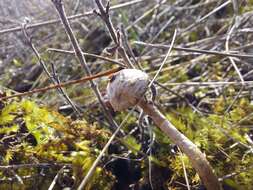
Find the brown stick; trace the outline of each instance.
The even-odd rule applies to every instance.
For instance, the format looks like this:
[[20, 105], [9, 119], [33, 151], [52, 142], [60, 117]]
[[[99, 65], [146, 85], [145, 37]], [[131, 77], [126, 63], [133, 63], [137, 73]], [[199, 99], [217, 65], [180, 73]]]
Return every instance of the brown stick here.
[[[83, 68], [88, 76], [91, 75], [91, 72], [89, 68], [85, 58], [83, 54], [80, 46], [75, 35], [74, 34], [66, 15], [65, 9], [63, 5], [63, 0], [51, 0], [55, 7], [61, 20], [66, 33], [67, 34], [72, 46], [75, 53], [77, 59], [79, 63]], [[97, 85], [94, 81], [90, 80], [89, 82], [90, 82], [91, 87], [99, 102], [101, 106], [105, 116], [107, 118], [110, 125], [109, 126], [114, 130], [118, 128], [117, 124], [114, 120], [112, 116], [108, 110], [104, 102], [100, 91]]]
[[187, 155], [193, 166], [199, 175], [205, 186], [208, 190], [219, 190], [223, 188], [220, 185], [217, 177], [212, 170], [212, 168], [209, 163], [205, 157], [195, 144], [191, 142], [188, 138], [178, 131], [175, 126], [169, 122], [161, 112], [152, 104], [147, 103], [143, 101], [139, 103], [139, 105], [147, 115], [149, 115], [157, 126], [177, 145], [178, 145], [181, 150]]
[[13, 95], [7, 96], [0, 98], [0, 101], [13, 98], [16, 97], [22, 97], [27, 95], [31, 95], [35, 93], [45, 92], [46, 91], [54, 89], [61, 87], [65, 87], [69, 85], [86, 82], [101, 77], [110, 75], [123, 69], [122, 67], [118, 67], [118, 68], [108, 70], [104, 72], [100, 72], [100, 73], [90, 76], [85, 77], [75, 80], [73, 80], [57, 84], [48, 86], [43, 88], [41, 88], [26, 92], [22, 93], [15, 94]]

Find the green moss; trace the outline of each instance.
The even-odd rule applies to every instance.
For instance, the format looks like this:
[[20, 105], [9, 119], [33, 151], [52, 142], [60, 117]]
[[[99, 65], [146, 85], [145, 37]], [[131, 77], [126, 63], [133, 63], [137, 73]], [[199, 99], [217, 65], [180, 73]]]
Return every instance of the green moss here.
[[[0, 143], [0, 151], [3, 156], [1, 160], [1, 165], [8, 165], [15, 161], [15, 164], [23, 164], [27, 163], [36, 165], [38, 163], [53, 163], [56, 165], [61, 163], [72, 164], [73, 168], [73, 172], [72, 174], [79, 182], [85, 175], [98, 155], [101, 149], [107, 141], [109, 137], [109, 132], [99, 129], [95, 126], [89, 126], [86, 121], [77, 121], [73, 122], [68, 118], [66, 118], [58, 113], [45, 107], [40, 106], [33, 101], [26, 100], [19, 102], [13, 102], [9, 103], [1, 110], [0, 117], [1, 125], [0, 130], [0, 134], [4, 136], [9, 141], [4, 141], [4, 148]], [[94, 189], [94, 185], [96, 185], [96, 189], [109, 189], [114, 183], [113, 176], [98, 167], [91, 180], [88, 184], [88, 189]], [[47, 189], [60, 168], [57, 169], [47, 170], [48, 175], [44, 176], [44, 181], [48, 181], [44, 185]], [[29, 168], [22, 168], [17, 171], [19, 176], [37, 175], [36, 167]], [[24, 187], [17, 183], [13, 183], [13, 189], [19, 189], [18, 185], [22, 188], [32, 188], [34, 184], [24, 178]], [[8, 177], [6, 173], [0, 173], [0, 178], [3, 179]], [[0, 189], [2, 189], [9, 185], [6, 183], [0, 183]]]

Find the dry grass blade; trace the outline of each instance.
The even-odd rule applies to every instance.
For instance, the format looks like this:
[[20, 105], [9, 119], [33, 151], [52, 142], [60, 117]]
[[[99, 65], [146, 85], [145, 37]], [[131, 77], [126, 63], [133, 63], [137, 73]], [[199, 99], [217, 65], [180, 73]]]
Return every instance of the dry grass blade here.
[[[207, 54], [221, 56], [229, 57], [246, 58], [253, 58], [253, 55], [241, 54], [239, 54], [229, 53], [225, 51], [223, 52], [207, 50], [196, 49], [190, 48], [178, 47], [177, 46], [173, 47], [174, 50], [181, 51], [190, 52], [194, 53]], [[166, 45], [156, 44], [152, 44], [139, 41], [134, 41], [133, 43], [138, 45], [147, 46], [155, 48], [163, 49], [167, 49], [171, 46]]]

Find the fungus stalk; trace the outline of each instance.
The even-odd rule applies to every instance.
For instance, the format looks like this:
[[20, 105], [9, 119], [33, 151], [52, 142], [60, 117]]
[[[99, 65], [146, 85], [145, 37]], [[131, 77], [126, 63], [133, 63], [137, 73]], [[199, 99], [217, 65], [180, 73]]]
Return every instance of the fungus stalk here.
[[172, 123], [168, 121], [164, 115], [156, 108], [152, 102], [148, 102], [144, 97], [145, 92], [149, 85], [149, 80], [147, 74], [139, 70], [135, 69], [124, 69], [113, 75], [107, 87], [107, 93], [108, 99], [111, 105], [115, 111], [121, 111], [133, 106], [137, 104], [145, 113], [151, 117], [156, 126], [160, 128], [188, 157], [196, 171], [199, 175], [203, 183], [208, 190], [217, 190], [221, 189], [218, 179], [212, 169], [204, 154], [199, 150], [199, 148], [180, 132], [177, 129]]

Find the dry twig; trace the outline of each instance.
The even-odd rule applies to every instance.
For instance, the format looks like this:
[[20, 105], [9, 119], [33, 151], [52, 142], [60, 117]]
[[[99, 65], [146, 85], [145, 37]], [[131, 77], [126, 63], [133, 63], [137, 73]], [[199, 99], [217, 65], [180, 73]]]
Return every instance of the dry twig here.
[[22, 26], [22, 30], [25, 37], [29, 46], [32, 50], [36, 56], [36, 57], [38, 60], [38, 61], [42, 67], [49, 79], [55, 84], [58, 91], [61, 97], [63, 97], [66, 102], [69, 103], [69, 104], [78, 116], [80, 116], [80, 113], [75, 105], [66, 93], [61, 87], [62, 86], [56, 85], [59, 84], [59, 80], [60, 79], [56, 78], [55, 70], [52, 76], [51, 74], [50, 74], [45, 64], [38, 51], [33, 44], [31, 39], [28, 35], [26, 29], [26, 24], [25, 22]]
[[[75, 36], [74, 35], [72, 29], [66, 16], [62, 0], [52, 0], [53, 3], [58, 13], [63, 25], [66, 32], [72, 45], [75, 52], [75, 54], [79, 62], [82, 66], [88, 76], [92, 75], [87, 64], [84, 56]], [[97, 85], [94, 81], [90, 80], [91, 88], [92, 88], [102, 107], [103, 111], [109, 122], [112, 128], [116, 129], [117, 128], [117, 124], [116, 123], [113, 119], [110, 113], [108, 112], [106, 107], [103, 101], [103, 99]]]

